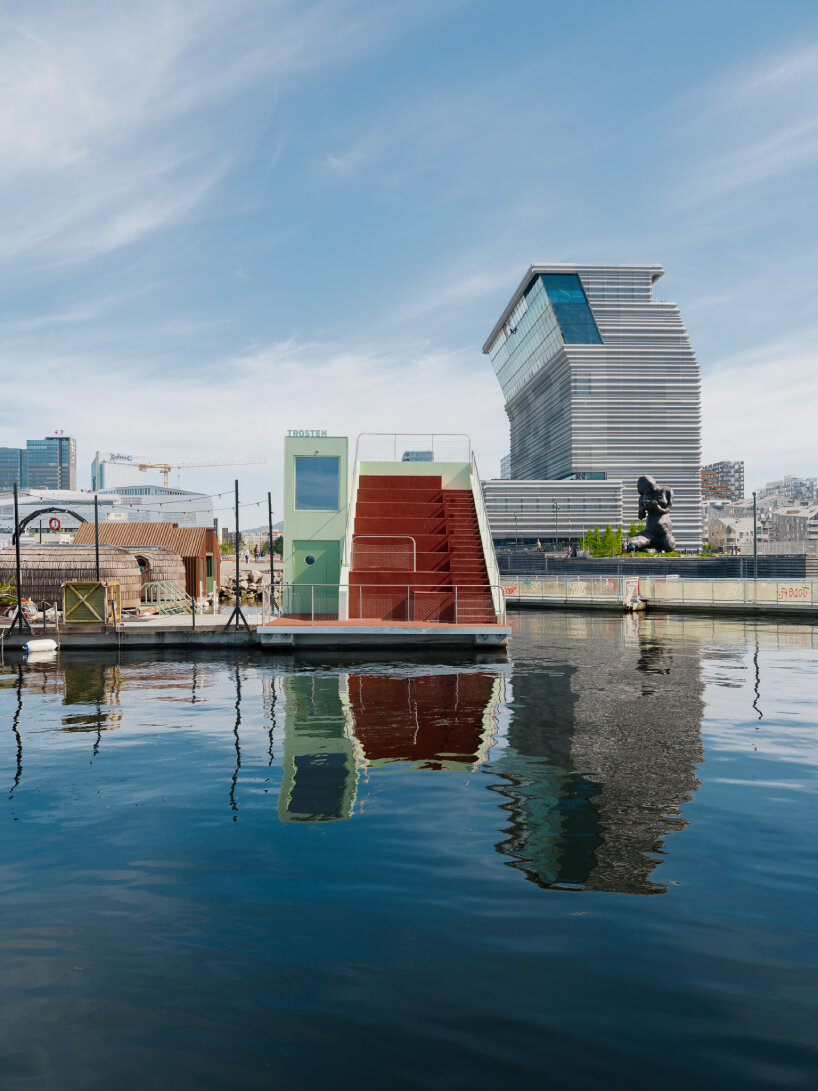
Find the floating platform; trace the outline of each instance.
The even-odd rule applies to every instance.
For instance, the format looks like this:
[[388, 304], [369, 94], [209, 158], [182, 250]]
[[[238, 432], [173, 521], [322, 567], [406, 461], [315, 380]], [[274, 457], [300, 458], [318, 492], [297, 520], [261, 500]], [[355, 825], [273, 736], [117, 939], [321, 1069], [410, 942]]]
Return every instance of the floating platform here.
[[[302, 647], [327, 650], [368, 647], [386, 651], [391, 649], [448, 647], [496, 649], [506, 647], [511, 629], [504, 625], [475, 625], [420, 622], [340, 621], [313, 624], [290, 619], [275, 619], [259, 625], [256, 619], [249, 619], [250, 629], [231, 627], [225, 631], [228, 615], [197, 615], [195, 628], [188, 617], [151, 617], [147, 619], [129, 619], [109, 627], [86, 624], [61, 627], [57, 633], [52, 626], [43, 632], [42, 626], [33, 625], [33, 636], [53, 638], [63, 648], [102, 649], [239, 648], [264, 648], [271, 651], [288, 651]], [[32, 634], [8, 633], [8, 623], [0, 626], [0, 647], [6, 650], [19, 649], [32, 638]]]
[[356, 648], [459, 647], [497, 648], [506, 646], [511, 632], [510, 626], [495, 624], [463, 624], [404, 621], [393, 622], [374, 619], [337, 620], [315, 623], [284, 618], [270, 621], [256, 628], [256, 637], [261, 646], [270, 649], [293, 647]]

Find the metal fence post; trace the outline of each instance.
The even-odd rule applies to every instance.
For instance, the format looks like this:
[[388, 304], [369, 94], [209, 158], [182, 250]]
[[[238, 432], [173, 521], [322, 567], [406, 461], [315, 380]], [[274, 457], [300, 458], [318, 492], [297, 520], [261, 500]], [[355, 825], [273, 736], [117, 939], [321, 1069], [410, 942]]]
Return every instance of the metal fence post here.
[[314, 594], [315, 586], [310, 584], [311, 588], [311, 625], [315, 625], [314, 610]]
[[455, 598], [454, 623], [457, 624], [458, 622], [458, 585], [454, 584]]

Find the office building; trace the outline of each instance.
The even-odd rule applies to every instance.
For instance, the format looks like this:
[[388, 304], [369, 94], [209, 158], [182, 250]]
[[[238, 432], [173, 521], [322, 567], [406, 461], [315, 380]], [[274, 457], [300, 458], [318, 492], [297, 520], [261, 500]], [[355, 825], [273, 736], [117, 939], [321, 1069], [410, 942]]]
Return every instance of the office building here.
[[24, 487], [26, 476], [26, 453], [25, 449], [5, 447], [0, 447], [0, 490], [12, 489], [15, 484], [20, 488]]
[[97, 451], [91, 467], [91, 490], [116, 489], [122, 486], [142, 486], [146, 480], [146, 471], [139, 466], [148, 460], [141, 456], [105, 451]]
[[52, 435], [40, 440], [28, 440], [26, 446], [27, 467], [25, 485], [30, 488], [40, 488], [62, 490], [76, 490], [76, 440], [70, 436]]
[[12, 488], [15, 483], [21, 488], [27, 487], [45, 489], [76, 490], [76, 439], [61, 435], [52, 435], [40, 440], [28, 440], [25, 448], [0, 448], [0, 489]]
[[511, 477], [511, 458], [510, 453], [502, 456], [500, 463], [500, 478], [506, 479]]
[[638, 518], [637, 478], [650, 473], [662, 486], [674, 489], [673, 526], [679, 549], [698, 548], [701, 542], [701, 416], [699, 367], [676, 304], [653, 299], [653, 285], [664, 273], [660, 265], [619, 266], [538, 264], [530, 267], [490, 334], [482, 351], [490, 356], [505, 399], [511, 434], [511, 478], [517, 480], [621, 480], [625, 524]]
[[703, 466], [701, 472], [702, 494], [703, 498], [718, 498], [730, 501], [739, 501], [744, 499], [744, 461], [720, 461]]
[[537, 548], [537, 543], [546, 550], [561, 550], [571, 543], [576, 545], [589, 529], [609, 525], [614, 529], [623, 525], [623, 503], [621, 482], [608, 480], [578, 481], [497, 479], [482, 482], [484, 502], [493, 541], [497, 548]]

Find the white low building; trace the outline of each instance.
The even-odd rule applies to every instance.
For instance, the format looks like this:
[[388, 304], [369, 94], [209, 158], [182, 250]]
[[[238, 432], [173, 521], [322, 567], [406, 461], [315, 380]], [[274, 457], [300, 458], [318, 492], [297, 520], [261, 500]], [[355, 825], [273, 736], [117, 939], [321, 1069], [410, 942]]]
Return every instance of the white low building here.
[[734, 518], [720, 517], [710, 522], [708, 529], [708, 539], [712, 548], [717, 552], [734, 553], [742, 553], [747, 552], [747, 546], [752, 552], [753, 536], [753, 518]]
[[[495, 479], [482, 482], [483, 494], [492, 537], [497, 547], [526, 546], [536, 549], [538, 543], [545, 549], [563, 549], [570, 542], [577, 543], [589, 529], [609, 525], [615, 529], [623, 525], [622, 483], [617, 480], [518, 480]], [[623, 528], [627, 535], [628, 525]]]

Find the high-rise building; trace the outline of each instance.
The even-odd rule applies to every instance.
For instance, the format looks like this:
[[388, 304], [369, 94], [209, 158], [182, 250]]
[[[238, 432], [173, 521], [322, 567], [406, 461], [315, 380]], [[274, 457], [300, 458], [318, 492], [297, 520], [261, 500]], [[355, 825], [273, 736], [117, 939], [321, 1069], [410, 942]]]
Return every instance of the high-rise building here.
[[511, 477], [511, 458], [510, 453], [501, 457], [500, 464], [500, 479], [506, 479]]
[[28, 440], [26, 446], [27, 469], [26, 474], [26, 485], [30, 488], [39, 488], [63, 490], [76, 490], [76, 439], [61, 435], [52, 435], [40, 440]]
[[0, 448], [0, 488], [12, 488], [15, 483], [21, 488], [39, 488], [63, 490], [76, 490], [76, 440], [71, 437], [56, 434], [40, 440], [28, 440], [25, 448]]
[[18, 448], [0, 447], [0, 490], [12, 489], [15, 483], [21, 488], [25, 486], [26, 476], [26, 450]]
[[744, 499], [744, 461], [720, 461], [702, 467], [701, 473], [702, 491], [703, 498], [719, 498], [731, 501], [738, 501]]
[[699, 368], [676, 303], [653, 300], [653, 285], [665, 272], [660, 265], [629, 266], [540, 264], [531, 266], [488, 337], [483, 351], [490, 356], [504, 395], [511, 434], [511, 479], [621, 480], [625, 524], [638, 517], [637, 478], [645, 473], [654, 476], [660, 485], [675, 490], [672, 516], [675, 535], [680, 548], [697, 548], [701, 541], [701, 417]]
[[146, 480], [146, 471], [139, 468], [148, 460], [141, 456], [105, 451], [97, 451], [91, 467], [92, 489], [115, 489], [143, 485]]

